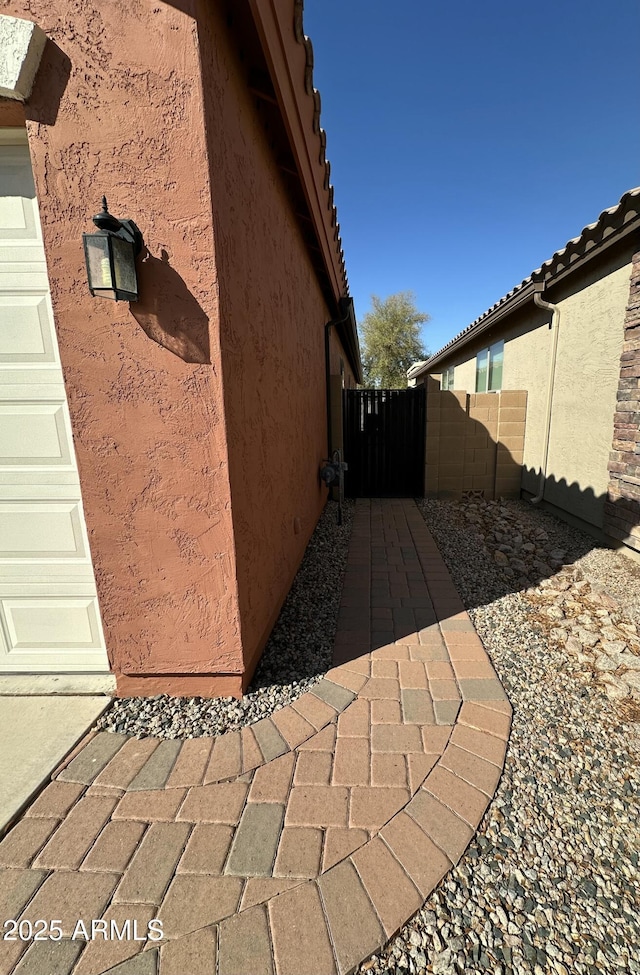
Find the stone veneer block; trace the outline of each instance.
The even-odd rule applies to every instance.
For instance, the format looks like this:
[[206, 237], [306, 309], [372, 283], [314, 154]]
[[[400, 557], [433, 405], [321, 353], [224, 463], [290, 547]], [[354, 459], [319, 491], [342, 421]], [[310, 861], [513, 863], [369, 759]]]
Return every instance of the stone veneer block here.
[[335, 951], [340, 975], [346, 975], [361, 961], [375, 951], [386, 939], [374, 909], [354, 866], [350, 861], [343, 861], [325, 873], [319, 880], [319, 885]]
[[82, 783], [88, 786], [114, 757], [128, 739], [126, 736], [104, 732], [100, 732], [93, 738], [89, 742], [57, 777], [60, 781]]
[[311, 687], [311, 692], [333, 708], [338, 712], [342, 712], [355, 698], [355, 694], [347, 689], [327, 679], [323, 679]]
[[227, 874], [245, 877], [252, 876], [271, 876], [282, 827], [285, 809], [283, 805], [266, 803], [247, 803], [235, 835], [225, 871]]
[[265, 718], [250, 726], [254, 736], [260, 748], [265, 761], [267, 762], [282, 755], [289, 750], [289, 747], [280, 734], [276, 726], [270, 718]]

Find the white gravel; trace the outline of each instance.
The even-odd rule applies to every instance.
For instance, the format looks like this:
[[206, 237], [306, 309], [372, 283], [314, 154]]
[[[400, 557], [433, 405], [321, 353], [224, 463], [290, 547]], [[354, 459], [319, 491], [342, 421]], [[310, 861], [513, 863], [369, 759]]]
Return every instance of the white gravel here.
[[[380, 954], [361, 965], [356, 972], [406, 975], [470, 973], [558, 975], [640, 972], [640, 894], [638, 800], [640, 794], [637, 725], [623, 723], [598, 684], [573, 671], [565, 648], [552, 644], [536, 621], [526, 591], [554, 569], [508, 576], [465, 516], [465, 503], [426, 500], [419, 505], [515, 709], [504, 774], [496, 794], [469, 849], [424, 905]], [[617, 584], [631, 607], [640, 595], [634, 564], [606, 550], [594, 550], [590, 537], [521, 502], [507, 502], [503, 510], [548, 537], [539, 539], [546, 553], [562, 550], [564, 564], [579, 560], [609, 588]], [[492, 514], [501, 519], [500, 505], [495, 505]], [[611, 582], [622, 572], [623, 582]]]
[[255, 722], [297, 699], [324, 675], [330, 666], [355, 503], [351, 501], [344, 502], [342, 526], [337, 523], [338, 504], [329, 500], [305, 551], [303, 560], [264, 651], [247, 694], [239, 701], [233, 698], [185, 698], [162, 695], [151, 698], [120, 698], [99, 720], [98, 727], [108, 731], [133, 735], [180, 739], [217, 735]]

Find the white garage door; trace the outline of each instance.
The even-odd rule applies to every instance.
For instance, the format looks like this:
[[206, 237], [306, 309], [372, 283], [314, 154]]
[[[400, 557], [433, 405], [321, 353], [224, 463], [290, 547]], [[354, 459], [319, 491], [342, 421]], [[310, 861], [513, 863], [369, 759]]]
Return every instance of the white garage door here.
[[67, 403], [54, 326], [34, 187], [27, 142], [19, 130], [0, 129], [0, 673], [68, 673], [104, 672], [109, 671], [82, 504]]

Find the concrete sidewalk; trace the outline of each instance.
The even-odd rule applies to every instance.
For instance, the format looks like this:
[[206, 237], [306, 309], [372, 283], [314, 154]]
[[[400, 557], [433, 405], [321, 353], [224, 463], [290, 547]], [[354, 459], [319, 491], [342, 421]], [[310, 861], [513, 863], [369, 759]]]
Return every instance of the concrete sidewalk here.
[[107, 696], [87, 696], [57, 697], [32, 695], [20, 696], [9, 696], [2, 694], [0, 700], [0, 836], [6, 826], [41, 787], [64, 758], [83, 736], [112, 700]]
[[[0, 911], [4, 918], [59, 918], [62, 941], [0, 942], [0, 973], [22, 975], [52, 970], [61, 975], [342, 975], [383, 945], [420, 906], [467, 847], [498, 785], [510, 726], [510, 705], [413, 501], [358, 502], [336, 640], [336, 666], [307, 694], [269, 718], [214, 740], [162, 741], [99, 733], [52, 782], [0, 845], [1, 882]], [[86, 940], [73, 934], [78, 919], [136, 924], [141, 940]], [[151, 918], [162, 922], [162, 940], [155, 940]]]

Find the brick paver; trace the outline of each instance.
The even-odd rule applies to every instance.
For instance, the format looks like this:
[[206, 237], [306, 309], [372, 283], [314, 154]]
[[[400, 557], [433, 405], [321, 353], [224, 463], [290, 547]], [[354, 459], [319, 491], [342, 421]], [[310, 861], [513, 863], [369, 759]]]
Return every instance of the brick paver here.
[[213, 740], [161, 741], [98, 733], [72, 757], [0, 843], [0, 913], [3, 918], [62, 918], [67, 939], [77, 918], [136, 923], [141, 931], [154, 916], [164, 923], [164, 938], [158, 945], [148, 940], [0, 944], [1, 975], [104, 975], [325, 975], [343, 975], [380, 947], [420, 906], [466, 848], [495, 791], [502, 770], [510, 728], [510, 705], [413, 501], [363, 501], [356, 510], [334, 649], [334, 667], [303, 698], [252, 725]]

